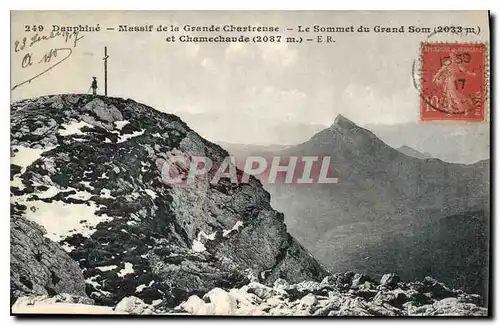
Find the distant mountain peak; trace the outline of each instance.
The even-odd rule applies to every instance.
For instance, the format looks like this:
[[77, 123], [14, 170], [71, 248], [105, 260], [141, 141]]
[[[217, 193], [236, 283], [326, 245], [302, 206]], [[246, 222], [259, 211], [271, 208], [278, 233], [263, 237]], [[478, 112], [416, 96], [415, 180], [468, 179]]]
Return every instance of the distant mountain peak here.
[[332, 127], [339, 127], [345, 129], [350, 129], [358, 127], [355, 123], [347, 118], [341, 114], [339, 114], [335, 119], [334, 124], [333, 123]]
[[427, 152], [421, 152], [409, 146], [405, 145], [401, 146], [402, 147], [397, 148], [398, 151], [408, 156], [415, 157], [413, 158], [425, 159], [432, 158], [432, 156]]

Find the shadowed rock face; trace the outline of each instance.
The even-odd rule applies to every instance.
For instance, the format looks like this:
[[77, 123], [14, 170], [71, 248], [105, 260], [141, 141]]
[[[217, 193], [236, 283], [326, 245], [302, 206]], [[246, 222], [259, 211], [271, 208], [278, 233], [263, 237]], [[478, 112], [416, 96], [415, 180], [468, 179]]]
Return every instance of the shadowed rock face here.
[[[191, 156], [208, 156], [215, 162], [221, 162], [228, 154], [222, 148], [203, 139], [178, 118], [130, 100], [83, 95], [58, 95], [17, 102], [11, 105], [12, 165], [11, 203], [26, 206], [21, 215], [44, 226], [47, 231], [46, 236], [59, 243], [79, 265], [86, 281], [86, 293], [99, 304], [111, 305], [132, 294], [148, 303], [163, 298], [167, 305], [173, 305], [193, 294], [200, 294], [214, 287], [225, 287], [245, 284], [247, 273], [256, 274], [260, 282], [272, 284], [278, 277], [293, 282], [321, 279], [326, 273], [311, 255], [287, 233], [282, 214], [273, 210], [269, 203], [270, 197], [258, 180], [251, 178], [248, 184], [234, 185], [223, 178], [215, 186], [202, 179], [189, 188], [173, 188], [161, 181], [161, 163], [172, 154]], [[12, 267], [17, 274], [18, 265]]]
[[71, 259], [68, 255], [60, 246], [44, 236], [45, 231], [37, 224], [28, 220], [21, 216], [27, 206], [13, 205], [11, 209], [11, 217], [10, 226], [11, 234], [10, 238], [11, 244], [11, 272], [10, 276], [11, 296], [11, 305], [18, 297], [29, 295], [53, 295], [57, 293], [68, 293], [86, 297], [85, 292], [85, 283], [80, 269], [77, 263]]

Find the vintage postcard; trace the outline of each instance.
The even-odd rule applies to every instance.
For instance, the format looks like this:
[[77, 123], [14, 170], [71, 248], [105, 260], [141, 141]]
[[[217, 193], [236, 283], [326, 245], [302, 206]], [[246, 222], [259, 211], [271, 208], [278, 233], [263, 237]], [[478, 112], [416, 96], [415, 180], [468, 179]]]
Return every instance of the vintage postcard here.
[[11, 66], [10, 303], [12, 315], [114, 314], [160, 316], [385, 316], [490, 316], [490, 110], [490, 16], [485, 11], [15, 11], [11, 13]]

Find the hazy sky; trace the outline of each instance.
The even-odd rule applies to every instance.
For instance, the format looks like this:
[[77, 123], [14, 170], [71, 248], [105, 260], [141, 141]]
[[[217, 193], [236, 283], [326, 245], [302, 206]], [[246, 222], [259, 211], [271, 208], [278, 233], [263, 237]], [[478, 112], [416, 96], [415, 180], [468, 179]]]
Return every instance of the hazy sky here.
[[[68, 25], [87, 24], [94, 26], [98, 23], [104, 31], [97, 33], [81, 33], [81, 39], [68, 59], [33, 81], [12, 91], [12, 101], [53, 93], [86, 93], [94, 76], [98, 77], [100, 92], [104, 92], [102, 56], [105, 44], [110, 55], [108, 67], [108, 95], [133, 99], [166, 112], [177, 114], [203, 136], [213, 141], [221, 140], [236, 143], [295, 143], [306, 140], [315, 131], [332, 124], [337, 114], [341, 113], [359, 124], [390, 124], [419, 121], [419, 105], [418, 94], [413, 85], [412, 62], [419, 57], [420, 42], [426, 40], [428, 34], [344, 33], [329, 33], [336, 40], [336, 44], [226, 44], [166, 43], [166, 33], [132, 33], [105, 31], [106, 27], [116, 27], [120, 24], [204, 25], [217, 24], [279, 26], [282, 32], [267, 34], [274, 35], [313, 37], [317, 35], [286, 31], [299, 25], [373, 27], [377, 25], [392, 27], [416, 25], [429, 27], [455, 25], [481, 27], [482, 34], [462, 37], [466, 41], [488, 41], [488, 21], [486, 12], [324, 12], [69, 12], [13, 12], [12, 17], [12, 85], [17, 84], [46, 69], [50, 65], [37, 63], [50, 48], [72, 46], [60, 37], [49, 41], [37, 43], [27, 50], [14, 52], [14, 42], [34, 33], [25, 33], [24, 25], [43, 24], [47, 30], [39, 34], [46, 35], [52, 24]], [[34, 64], [27, 68], [21, 68], [22, 57], [28, 52], [32, 53]], [[457, 36], [436, 35], [432, 41], [458, 41]], [[208, 35], [203, 33], [179, 32], [178, 35]], [[66, 52], [62, 51], [52, 61], [64, 57]]]

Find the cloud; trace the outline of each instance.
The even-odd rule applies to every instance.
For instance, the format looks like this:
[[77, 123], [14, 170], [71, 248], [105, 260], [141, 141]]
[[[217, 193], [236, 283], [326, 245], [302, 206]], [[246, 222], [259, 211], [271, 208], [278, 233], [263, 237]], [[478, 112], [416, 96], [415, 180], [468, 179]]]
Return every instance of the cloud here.
[[246, 55], [247, 53], [247, 47], [248, 47], [245, 43], [241, 42], [234, 42], [229, 44], [224, 53], [225, 57], [228, 59], [237, 59], [242, 57]]
[[261, 57], [263, 61], [272, 65], [279, 67], [287, 67], [293, 65], [297, 60], [298, 55], [296, 50], [290, 48], [288, 43], [260, 43]]
[[210, 72], [214, 72], [218, 69], [216, 69], [216, 64], [214, 59], [207, 57], [206, 57], [201, 60], [200, 64], [205, 70]]
[[409, 88], [402, 91], [386, 94], [384, 94], [371, 86], [364, 86], [359, 84], [351, 83], [344, 90], [341, 96], [342, 105], [339, 113], [343, 114], [358, 124], [395, 124], [418, 120], [420, 102], [418, 95], [413, 88]]
[[282, 100], [291, 101], [301, 101], [306, 99], [307, 98], [307, 94], [296, 89], [280, 89], [272, 85], [267, 85], [262, 88], [262, 93], [266, 96], [271, 96], [278, 97]]
[[186, 43], [185, 46], [186, 55], [189, 57], [196, 57], [200, 50], [200, 45], [195, 43]]
[[273, 85], [269, 85], [262, 86], [248, 87], [245, 91], [245, 95], [246, 103], [251, 103], [248, 109], [245, 113], [253, 119], [258, 116], [274, 123], [291, 122], [296, 123], [300, 123], [307, 119], [308, 112], [307, 108], [308, 96], [303, 92], [294, 88], [281, 89]]

